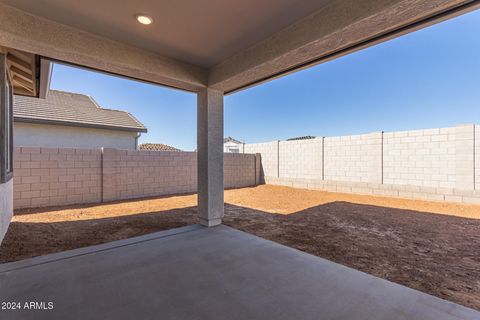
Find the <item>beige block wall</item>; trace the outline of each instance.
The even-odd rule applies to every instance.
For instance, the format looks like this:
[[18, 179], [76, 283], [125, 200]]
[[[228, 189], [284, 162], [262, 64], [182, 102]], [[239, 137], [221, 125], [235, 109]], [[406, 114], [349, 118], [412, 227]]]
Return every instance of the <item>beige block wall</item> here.
[[314, 179], [322, 179], [323, 175], [323, 158], [322, 154], [323, 150], [323, 138], [316, 138], [316, 139], [285, 141], [281, 141], [279, 144], [279, 176], [287, 178]]
[[[111, 149], [104, 149], [104, 201], [172, 194], [195, 192], [197, 188], [197, 152], [163, 152], [141, 151], [130, 151]], [[255, 155], [249, 154], [234, 154], [226, 153], [224, 157], [224, 188], [242, 187], [255, 185]], [[113, 180], [110, 172], [115, 172]]]
[[384, 144], [383, 148], [384, 168], [384, 184], [408, 185], [412, 185], [428, 187], [433, 187], [454, 188], [456, 179], [455, 158], [456, 151], [455, 146], [456, 141], [455, 128], [434, 129], [396, 132], [384, 133]]
[[250, 154], [246, 154], [224, 153], [224, 188], [234, 188], [251, 186], [257, 184], [256, 169], [256, 160], [255, 155]]
[[475, 129], [475, 188], [476, 190], [480, 190], [480, 126], [476, 124]]
[[196, 189], [197, 178], [196, 171], [196, 153], [190, 152], [163, 152], [141, 151], [131, 151], [111, 149], [104, 149], [104, 157], [109, 159], [108, 165], [105, 161], [104, 166], [105, 173], [111, 171], [115, 172], [115, 180], [104, 181], [104, 200], [106, 201], [144, 197], [169, 194], [194, 192]]
[[86, 203], [97, 202], [101, 200], [101, 150], [56, 148], [19, 147], [15, 148], [14, 166], [14, 208], [20, 208], [54, 206], [78, 203]]
[[261, 154], [262, 161], [261, 162], [261, 176], [264, 177], [270, 176], [277, 177], [279, 176], [279, 141], [271, 141], [273, 142], [250, 144], [244, 144], [244, 152], [249, 154], [253, 154], [257, 153]]
[[[258, 144], [245, 144], [245, 150], [261, 153], [262, 167], [267, 168], [264, 179], [265, 183], [280, 184], [303, 188], [310, 188], [331, 191], [373, 194], [415, 199], [455, 201], [470, 203], [480, 203], [480, 126], [469, 124], [454, 127], [382, 133], [378, 132], [362, 135], [323, 138], [323, 152], [318, 152], [318, 143], [321, 139], [273, 142]], [[278, 143], [280, 147], [277, 157], [274, 147]], [[274, 171], [276, 164], [279, 168], [279, 175]], [[323, 178], [319, 174], [323, 170]]]
[[351, 193], [383, 196], [396, 197], [408, 199], [441, 201], [460, 202], [471, 204], [480, 204], [480, 190], [461, 190], [450, 188], [440, 188], [424, 187], [409, 185], [397, 185], [359, 182], [301, 179], [266, 177], [266, 181], [268, 184], [315, 190], [320, 190], [332, 192]]
[[455, 187], [458, 189], [471, 190], [475, 189], [475, 126], [471, 124], [457, 126], [455, 129], [455, 168], [456, 182]]
[[[91, 203], [181, 193], [195, 192], [197, 187], [197, 153], [191, 152], [169, 152], [131, 151], [105, 148], [101, 149], [33, 148], [32, 147], [15, 148], [14, 207], [19, 208], [54, 206], [72, 204]], [[258, 179], [256, 175], [256, 162], [255, 155], [249, 154], [225, 154], [224, 168], [225, 174], [225, 187], [229, 188], [250, 186], [255, 185]]]
[[324, 138], [324, 176], [325, 180], [340, 181], [365, 182], [372, 182], [381, 183], [382, 179], [382, 172], [381, 168], [382, 162], [382, 134], [380, 132], [362, 135], [358, 135], [334, 137], [328, 137]]

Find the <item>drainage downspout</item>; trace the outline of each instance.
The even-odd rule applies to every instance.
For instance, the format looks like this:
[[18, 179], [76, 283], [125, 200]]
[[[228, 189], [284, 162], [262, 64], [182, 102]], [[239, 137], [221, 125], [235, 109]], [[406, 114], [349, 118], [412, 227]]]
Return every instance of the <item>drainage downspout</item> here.
[[140, 138], [141, 134], [142, 133], [138, 132], [135, 138], [135, 150], [138, 150], [138, 139]]

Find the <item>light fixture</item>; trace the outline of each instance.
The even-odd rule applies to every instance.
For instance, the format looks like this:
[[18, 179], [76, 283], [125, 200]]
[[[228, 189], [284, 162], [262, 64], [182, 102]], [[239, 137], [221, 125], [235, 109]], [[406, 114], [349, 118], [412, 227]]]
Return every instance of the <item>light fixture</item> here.
[[146, 15], [142, 14], [138, 14], [135, 16], [138, 22], [145, 25], [150, 25], [153, 21], [154, 20], [150, 17]]

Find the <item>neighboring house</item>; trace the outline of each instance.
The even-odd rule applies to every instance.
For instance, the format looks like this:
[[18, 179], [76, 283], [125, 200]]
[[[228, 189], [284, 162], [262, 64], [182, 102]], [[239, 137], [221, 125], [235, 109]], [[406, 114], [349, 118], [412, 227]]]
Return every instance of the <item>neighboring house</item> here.
[[224, 152], [227, 153], [243, 153], [244, 151], [244, 143], [235, 139], [234, 139], [231, 137], [226, 137], [224, 140]]
[[93, 98], [85, 95], [53, 90], [49, 90], [45, 99], [39, 98], [15, 95], [13, 106], [14, 128], [14, 146], [62, 147], [73, 148], [96, 148], [105, 147], [130, 150], [137, 149], [138, 138], [142, 132], [147, 132], [145, 126], [129, 113], [124, 111], [105, 109], [100, 107]]
[[175, 151], [180, 152], [183, 150], [178, 149], [168, 145], [157, 143], [144, 143], [139, 145], [139, 150], [150, 151]]

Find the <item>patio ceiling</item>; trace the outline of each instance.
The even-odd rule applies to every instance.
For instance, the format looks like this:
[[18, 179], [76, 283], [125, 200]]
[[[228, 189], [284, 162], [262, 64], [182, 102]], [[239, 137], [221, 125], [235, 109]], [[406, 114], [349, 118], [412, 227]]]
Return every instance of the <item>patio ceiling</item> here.
[[[302, 0], [302, 5], [290, 0], [195, 0], [159, 1], [155, 0], [129, 1], [122, 1], [122, 5], [118, 5], [118, 0], [79, 0], [6, 0], [5, 3], [36, 15], [147, 50], [192, 64], [207, 68], [214, 66], [239, 51], [247, 48], [275, 32], [306, 16], [332, 0]], [[154, 23], [148, 27], [140, 25], [133, 17], [138, 13], [144, 13], [153, 18]]]
[[[176, 1], [134, 0], [123, 1], [121, 6], [114, 0], [97, 1], [51, 0], [0, 0], [0, 44], [6, 47], [22, 50], [67, 62], [191, 91], [198, 91], [207, 86], [226, 93], [232, 92], [293, 71], [310, 66], [426, 26], [479, 7], [479, 0], [365, 0], [303, 0], [302, 5], [290, 0], [267, 0], [263, 1], [243, 0]], [[151, 26], [142, 26], [136, 22], [134, 16], [138, 13], [144, 13], [155, 19]]]

